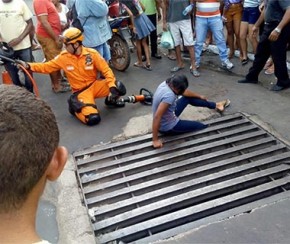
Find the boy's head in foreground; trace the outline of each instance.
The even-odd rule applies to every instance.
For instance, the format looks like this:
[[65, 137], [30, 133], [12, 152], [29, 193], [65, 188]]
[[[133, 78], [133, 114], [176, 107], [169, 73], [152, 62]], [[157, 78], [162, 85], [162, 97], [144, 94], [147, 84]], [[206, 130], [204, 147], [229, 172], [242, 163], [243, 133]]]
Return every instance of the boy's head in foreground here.
[[[63, 147], [59, 147], [59, 132], [55, 117], [49, 106], [43, 101], [24, 89], [13, 85], [0, 85], [0, 239], [5, 242], [16, 242], [20, 240], [23, 242], [36, 242], [40, 240], [35, 231], [35, 218], [38, 202], [45, 186], [46, 180], [56, 180], [63, 170], [67, 157], [67, 150]], [[19, 240], [17, 234], [19, 234]]]

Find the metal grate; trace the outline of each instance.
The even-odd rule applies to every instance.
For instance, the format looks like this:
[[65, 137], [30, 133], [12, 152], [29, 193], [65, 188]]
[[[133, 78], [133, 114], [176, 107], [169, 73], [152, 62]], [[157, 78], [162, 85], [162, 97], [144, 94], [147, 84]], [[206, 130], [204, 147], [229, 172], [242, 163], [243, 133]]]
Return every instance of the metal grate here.
[[95, 234], [97, 243], [105, 243], [114, 241], [122, 243], [140, 242], [147, 243], [170, 237], [207, 223], [247, 211], [263, 204], [284, 198], [290, 188], [290, 150], [286, 145], [241, 114], [235, 114], [207, 121], [209, 127], [204, 130], [172, 137], [164, 137], [165, 145], [162, 149], [154, 150], [151, 145], [151, 134], [96, 147], [74, 153], [74, 158], [77, 165], [77, 171], [85, 203], [90, 213], [93, 213], [92, 224]]

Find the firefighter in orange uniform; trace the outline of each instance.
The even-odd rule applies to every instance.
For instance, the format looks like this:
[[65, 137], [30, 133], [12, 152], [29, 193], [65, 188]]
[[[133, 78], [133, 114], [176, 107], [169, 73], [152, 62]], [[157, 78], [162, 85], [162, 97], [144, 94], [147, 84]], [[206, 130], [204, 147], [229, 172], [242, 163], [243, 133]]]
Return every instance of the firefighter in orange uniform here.
[[[117, 97], [125, 95], [126, 89], [124, 85], [119, 81], [116, 82], [115, 76], [107, 63], [99, 53], [93, 49], [82, 46], [83, 36], [79, 29], [72, 27], [63, 32], [63, 41], [66, 50], [62, 51], [56, 58], [45, 63], [25, 63], [21, 61], [21, 64], [35, 72], [48, 74], [49, 73], [58, 70], [63, 69], [71, 86], [73, 93], [68, 100], [69, 106], [69, 111], [85, 124], [90, 125], [95, 125], [99, 123], [101, 119], [99, 112], [95, 103], [96, 98], [106, 97], [105, 105], [111, 105], [117, 107], [124, 107], [124, 102], [117, 101]], [[105, 79], [95, 79], [101, 76]]]

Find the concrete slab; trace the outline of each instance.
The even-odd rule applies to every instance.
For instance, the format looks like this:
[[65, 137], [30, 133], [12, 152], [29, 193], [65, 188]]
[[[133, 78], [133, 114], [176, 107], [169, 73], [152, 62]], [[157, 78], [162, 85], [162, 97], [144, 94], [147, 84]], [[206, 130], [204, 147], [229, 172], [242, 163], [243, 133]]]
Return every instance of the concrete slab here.
[[196, 243], [229, 243], [227, 244], [237, 243], [289, 243], [290, 237], [289, 226], [290, 222], [289, 218], [290, 214], [289, 208], [290, 200], [286, 199], [254, 210], [253, 211], [236, 216], [196, 229], [182, 235], [163, 241], [155, 242], [160, 244], [179, 243], [179, 244]]

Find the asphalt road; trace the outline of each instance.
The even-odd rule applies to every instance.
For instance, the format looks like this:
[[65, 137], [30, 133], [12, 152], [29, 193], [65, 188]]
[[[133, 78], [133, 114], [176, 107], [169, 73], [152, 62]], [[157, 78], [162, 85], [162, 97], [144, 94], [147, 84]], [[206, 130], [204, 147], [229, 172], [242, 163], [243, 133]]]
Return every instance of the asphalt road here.
[[[275, 80], [274, 76], [269, 77], [263, 74], [260, 76], [264, 83], [256, 85], [248, 84], [239, 84], [236, 82], [240, 77], [239, 75], [244, 74], [251, 64], [250, 62], [246, 67], [241, 67], [237, 57], [233, 61], [236, 66], [231, 73], [223, 71], [218, 71], [219, 60], [217, 56], [205, 55], [200, 69], [201, 76], [196, 78], [189, 74], [189, 62], [185, 59], [186, 68], [178, 73], [184, 73], [189, 78], [190, 88], [197, 92], [204, 94], [211, 100], [217, 101], [228, 97], [232, 102], [231, 106], [226, 113], [233, 113], [239, 111], [258, 115], [264, 122], [269, 124], [287, 139], [290, 140], [288, 121], [290, 121], [289, 104], [289, 90], [276, 93], [270, 91], [266, 88], [270, 82]], [[130, 118], [151, 113], [151, 108], [140, 104], [126, 104], [126, 108], [110, 109], [105, 106], [103, 99], [97, 99], [97, 105], [101, 114], [102, 120], [99, 125], [91, 127], [84, 125], [75, 118], [69, 114], [67, 107], [67, 99], [70, 93], [59, 94], [55, 94], [51, 91], [49, 77], [42, 74], [34, 74], [38, 84], [41, 97], [49, 103], [55, 112], [60, 129], [61, 135], [61, 144], [65, 145], [71, 152], [104, 142], [108, 142], [115, 136], [123, 132], [122, 128], [126, 125]], [[176, 64], [165, 56], [160, 60], [152, 60], [152, 64], [153, 70], [151, 71], [135, 67], [132, 64], [136, 60], [135, 53], [132, 57], [131, 66], [124, 72], [115, 72], [116, 77], [126, 85], [127, 89], [127, 95], [139, 93], [140, 88], [146, 88], [154, 92], [158, 84], [167, 78], [171, 76], [170, 68]], [[35, 55], [38, 60], [42, 60], [41, 51], [36, 51]]]

